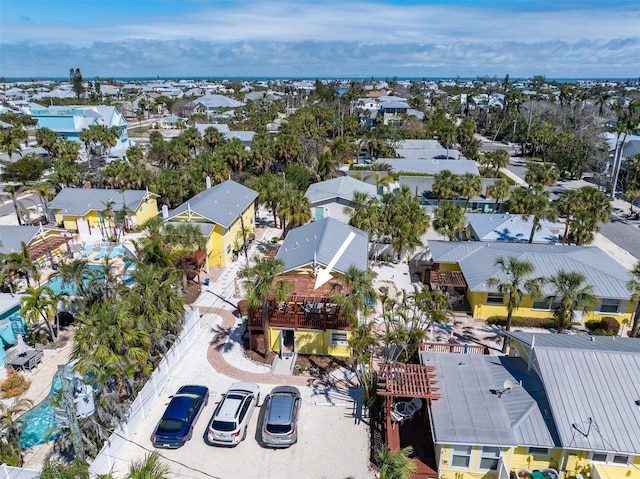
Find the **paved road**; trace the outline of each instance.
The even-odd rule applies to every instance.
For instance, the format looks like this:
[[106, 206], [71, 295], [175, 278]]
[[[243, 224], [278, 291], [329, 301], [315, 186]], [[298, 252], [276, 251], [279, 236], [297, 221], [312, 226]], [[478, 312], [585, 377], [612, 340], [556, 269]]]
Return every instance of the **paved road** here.
[[600, 224], [600, 232], [611, 241], [636, 257], [640, 259], [640, 222], [632, 222], [624, 223], [614, 216], [613, 215], [610, 223]]
[[[12, 214], [15, 215], [15, 211], [13, 203], [9, 197], [4, 194], [0, 196], [0, 202], [2, 202], [0, 205], [0, 216], [4, 216]], [[19, 195], [19, 200], [24, 206], [28, 208], [32, 208], [36, 205], [40, 205], [40, 200], [36, 195], [31, 194], [23, 196]]]

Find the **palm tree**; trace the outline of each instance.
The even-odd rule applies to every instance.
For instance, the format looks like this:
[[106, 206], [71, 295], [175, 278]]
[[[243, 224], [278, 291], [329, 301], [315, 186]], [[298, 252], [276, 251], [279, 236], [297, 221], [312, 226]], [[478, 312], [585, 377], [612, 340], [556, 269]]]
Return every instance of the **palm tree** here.
[[512, 191], [507, 206], [508, 211], [521, 214], [526, 215], [525, 220], [532, 219], [532, 227], [528, 243], [532, 243], [536, 231], [541, 228], [540, 223], [542, 219], [547, 219], [554, 222], [557, 217], [557, 211], [553, 204], [549, 201], [549, 192], [545, 190], [542, 185], [534, 185], [530, 187], [524, 187], [518, 188]]
[[134, 461], [130, 466], [126, 479], [167, 479], [171, 476], [169, 467], [160, 461], [160, 456], [157, 452], [153, 452], [146, 455], [145, 458], [139, 461]]
[[463, 208], [452, 202], [445, 202], [439, 204], [434, 213], [433, 228], [439, 233], [446, 236], [451, 241], [457, 241], [457, 234], [465, 230], [466, 224], [466, 217]]
[[[494, 288], [500, 293], [507, 296], [507, 315], [505, 329], [507, 331], [511, 331], [513, 312], [519, 308], [522, 302], [525, 292], [535, 299], [542, 297], [542, 287], [546, 280], [541, 277], [532, 277], [535, 271], [535, 267], [533, 263], [527, 260], [521, 260], [514, 256], [510, 256], [506, 259], [503, 257], [498, 257], [493, 265], [498, 267], [500, 273], [500, 277], [490, 277], [486, 282], [489, 287]], [[510, 342], [506, 336], [503, 345], [502, 352], [506, 354]]]
[[499, 170], [502, 168], [506, 168], [509, 164], [510, 157], [508, 152], [502, 149], [498, 149], [492, 152], [484, 152], [485, 159], [481, 162], [495, 169], [494, 177], [498, 178]]
[[612, 206], [605, 194], [590, 186], [579, 188], [575, 193], [568, 191], [560, 197], [558, 208], [562, 214], [566, 216], [563, 242], [569, 241], [579, 245], [591, 242], [595, 232], [599, 231], [598, 222], [608, 222], [612, 211]]
[[396, 450], [390, 450], [385, 446], [376, 452], [380, 465], [380, 479], [409, 479], [413, 478], [418, 469], [418, 465], [416, 459], [411, 458], [413, 451], [413, 447], [411, 446]]
[[277, 208], [277, 212], [285, 233], [293, 227], [302, 225], [310, 221], [311, 217], [311, 205], [308, 199], [302, 191], [294, 189], [287, 189], [284, 194]]
[[508, 198], [511, 190], [509, 183], [503, 179], [497, 179], [494, 183], [489, 190], [489, 195], [496, 200], [493, 207], [492, 214], [497, 212], [499, 202]]
[[[350, 219], [349, 224], [368, 233], [368, 243], [372, 238], [377, 237], [378, 228], [381, 214], [380, 205], [377, 198], [371, 197], [365, 193], [355, 191], [351, 203], [351, 207], [345, 207], [343, 211]], [[370, 249], [367, 243], [367, 251], [369, 254]], [[370, 258], [368, 253], [367, 258]]]
[[634, 213], [633, 207], [635, 202], [640, 199], [640, 188], [631, 188], [626, 191], [623, 196], [624, 200], [629, 202], [630, 204], [630, 215], [633, 215]]
[[284, 180], [282, 176], [271, 173], [265, 173], [255, 178], [251, 183], [251, 187], [259, 193], [259, 202], [264, 205], [272, 212], [274, 220], [274, 227], [277, 227], [277, 211], [284, 194]]
[[382, 215], [380, 223], [384, 228], [383, 232], [391, 236], [391, 245], [397, 255], [398, 260], [400, 260], [403, 249], [413, 250], [418, 246], [422, 244], [421, 236], [427, 232], [430, 226], [431, 218], [421, 205], [419, 200], [413, 196], [412, 192], [407, 187], [400, 188], [402, 189], [394, 194], [383, 194], [381, 207]]
[[338, 304], [341, 312], [344, 317], [353, 322], [354, 326], [359, 324], [360, 317], [366, 318], [372, 310], [374, 302], [377, 298], [377, 294], [373, 286], [374, 273], [370, 271], [363, 271], [354, 266], [350, 266], [342, 276], [339, 282], [332, 283], [331, 288], [334, 293], [332, 296], [332, 301]]
[[33, 186], [30, 188], [39, 196], [40, 200], [44, 207], [46, 219], [47, 222], [51, 221], [49, 210], [49, 200], [53, 198], [56, 192], [51, 188], [51, 186], [45, 183], [41, 183]]
[[525, 175], [525, 181], [530, 185], [536, 185], [551, 186], [559, 179], [560, 173], [557, 167], [553, 164], [539, 163], [530, 161], [526, 164], [527, 171]]
[[598, 298], [593, 294], [593, 289], [591, 285], [585, 284], [586, 278], [582, 273], [574, 271], [568, 272], [561, 269], [549, 279], [550, 284], [555, 288], [554, 294], [557, 300], [559, 299], [558, 305], [554, 310], [553, 316], [557, 323], [557, 329], [558, 333], [562, 333], [565, 328], [569, 327], [574, 318], [576, 310], [584, 314], [593, 310]]
[[21, 248], [20, 252], [12, 252], [7, 254], [2, 257], [2, 272], [6, 274], [11, 282], [15, 276], [23, 276], [27, 279], [27, 284], [30, 284], [30, 279], [32, 275], [35, 276], [38, 270], [34, 265], [29, 253], [27, 245], [23, 242], [21, 242]]
[[22, 466], [22, 450], [20, 444], [20, 437], [22, 430], [25, 426], [24, 421], [20, 418], [24, 412], [32, 408], [33, 404], [30, 400], [23, 398], [15, 398], [12, 404], [0, 403], [0, 462], [13, 466]]
[[638, 303], [635, 314], [630, 334], [630, 337], [634, 337], [638, 336], [638, 332], [640, 329], [640, 262], [638, 262], [631, 271], [632, 277], [631, 279], [627, 281], [626, 285], [628, 289], [631, 293], [631, 300]]
[[53, 326], [53, 321], [57, 314], [58, 301], [67, 295], [57, 295], [48, 285], [37, 289], [32, 287], [28, 287], [26, 295], [21, 299], [21, 306], [20, 313], [29, 325], [34, 326], [38, 326], [42, 320], [45, 325], [48, 333], [54, 344], [57, 340], [57, 333]]
[[[169, 245], [179, 248], [174, 254], [178, 257], [178, 261], [175, 266], [180, 268], [182, 274], [183, 290], [187, 290], [187, 274], [191, 269], [188, 265], [188, 259], [193, 256], [194, 251], [199, 250], [205, 251], [206, 247], [206, 239], [202, 234], [201, 230], [195, 225], [190, 223], [181, 223], [176, 226], [169, 224], [165, 224], [165, 234]], [[199, 268], [198, 264], [195, 268]]]
[[457, 175], [454, 175], [450, 170], [444, 170], [434, 175], [434, 182], [432, 188], [432, 192], [437, 199], [439, 200], [452, 198], [457, 191], [458, 184]]
[[[271, 293], [276, 279], [284, 270], [284, 261], [266, 257], [262, 258], [257, 258], [252, 265], [242, 268], [239, 273], [239, 277], [244, 278], [243, 285], [247, 293], [246, 298], [247, 304], [250, 309], [256, 309], [260, 308]], [[278, 281], [275, 286], [275, 293], [276, 301], [281, 302], [285, 300], [290, 286], [289, 281]]]
[[204, 132], [203, 141], [206, 146], [213, 152], [219, 144], [223, 142], [224, 139], [221, 132], [217, 128], [213, 127], [207, 127]]
[[458, 176], [457, 180], [457, 184], [456, 191], [460, 193], [460, 195], [466, 198], [464, 209], [466, 212], [471, 197], [478, 195], [482, 192], [482, 181], [480, 176], [469, 172], [462, 175]]

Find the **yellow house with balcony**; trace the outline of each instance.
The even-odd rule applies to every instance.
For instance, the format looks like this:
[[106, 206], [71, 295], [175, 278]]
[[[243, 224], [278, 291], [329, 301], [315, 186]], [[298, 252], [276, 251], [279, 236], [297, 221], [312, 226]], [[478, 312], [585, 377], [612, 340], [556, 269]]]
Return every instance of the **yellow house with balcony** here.
[[49, 204], [49, 210], [54, 214], [56, 223], [67, 230], [76, 232], [81, 235], [103, 235], [105, 226], [109, 228], [113, 227], [113, 219], [103, 213], [110, 207], [113, 215], [126, 208], [129, 227], [133, 228], [138, 225], [142, 225], [150, 219], [158, 215], [157, 199], [158, 195], [147, 190], [126, 190], [87, 188], [63, 188]]
[[[506, 297], [487, 284], [488, 278], [495, 277], [502, 281], [508, 280], [494, 264], [499, 257], [507, 258], [512, 256], [522, 260], [527, 260], [534, 264], [536, 270], [532, 276], [551, 278], [561, 269], [568, 272], [575, 271], [583, 274], [598, 300], [593, 311], [586, 314], [582, 317], [576, 312], [576, 321], [581, 322], [601, 319], [605, 317], [613, 317], [623, 326], [631, 323], [637, 302], [631, 300], [631, 295], [625, 284], [631, 277], [629, 271], [597, 247], [499, 242], [501, 243], [429, 241], [432, 270], [461, 272], [466, 283], [466, 295], [473, 317], [486, 318], [493, 316], [507, 316]], [[523, 300], [520, 307], [514, 312], [515, 316], [546, 318], [552, 317], [556, 302], [553, 286], [547, 283], [543, 289], [544, 297], [536, 300], [524, 291]]]
[[224, 267], [231, 263], [235, 255], [242, 250], [245, 241], [255, 235], [255, 202], [259, 194], [251, 189], [231, 180], [227, 180], [203, 191], [168, 213], [165, 217], [165, 221], [173, 223], [186, 222], [192, 223], [200, 228], [203, 235], [207, 239], [206, 248], [206, 267]]
[[512, 333], [512, 356], [466, 355], [423, 351], [420, 357], [422, 364], [433, 366], [441, 398], [430, 402], [424, 421], [424, 431], [432, 437], [432, 461], [437, 467], [437, 477], [442, 479], [507, 478], [547, 479], [562, 478], [622, 479], [640, 477], [640, 382], [635, 380], [640, 369], [640, 340], [629, 338], [597, 337], [594, 342], [590, 336], [519, 333]]

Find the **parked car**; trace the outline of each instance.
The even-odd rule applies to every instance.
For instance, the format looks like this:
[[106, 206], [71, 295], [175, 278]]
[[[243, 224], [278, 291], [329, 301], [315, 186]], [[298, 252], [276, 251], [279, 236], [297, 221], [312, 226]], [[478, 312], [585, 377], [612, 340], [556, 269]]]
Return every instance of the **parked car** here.
[[231, 385], [230, 389], [226, 392], [214, 411], [208, 426], [205, 441], [210, 445], [222, 445], [235, 446], [246, 438], [248, 424], [255, 408], [259, 402], [260, 396], [259, 388], [257, 384], [246, 382], [239, 382]]
[[298, 434], [297, 427], [298, 415], [301, 403], [301, 398], [299, 390], [292, 386], [276, 386], [272, 391], [265, 399], [263, 406], [264, 412], [261, 430], [262, 441], [265, 446], [277, 448], [278, 447], [288, 447], [297, 442]]
[[175, 395], [173, 395], [162, 417], [154, 430], [151, 440], [154, 447], [161, 448], [176, 448], [180, 447], [191, 438], [194, 426], [201, 412], [208, 402], [209, 392], [207, 386], [191, 385], [185, 385], [180, 388]]

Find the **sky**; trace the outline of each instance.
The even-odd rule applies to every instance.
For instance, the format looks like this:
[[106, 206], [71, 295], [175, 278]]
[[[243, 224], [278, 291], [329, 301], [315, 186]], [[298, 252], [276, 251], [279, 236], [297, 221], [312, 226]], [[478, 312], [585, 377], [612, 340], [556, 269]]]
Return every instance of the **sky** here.
[[168, 77], [310, 77], [464, 77], [489, 76], [523, 78], [544, 74], [548, 78], [640, 78], [640, 2], [636, 0], [491, 0], [40, 0], [0, 0], [0, 76], [8, 78], [68, 77], [69, 68], [79, 68], [85, 78]]

